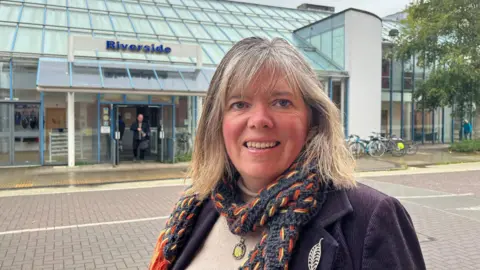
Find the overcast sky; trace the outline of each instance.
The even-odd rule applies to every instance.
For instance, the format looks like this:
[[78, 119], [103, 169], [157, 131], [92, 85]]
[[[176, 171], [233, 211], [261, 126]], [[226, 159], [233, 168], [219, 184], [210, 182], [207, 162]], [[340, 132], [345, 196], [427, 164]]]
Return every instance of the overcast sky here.
[[335, 7], [335, 11], [338, 12], [344, 10], [348, 8], [355, 8], [363, 10], [369, 11], [381, 17], [383, 17], [400, 11], [406, 7], [411, 0], [236, 0], [234, 1], [247, 2], [268, 5], [295, 8], [304, 3], [331, 6]]

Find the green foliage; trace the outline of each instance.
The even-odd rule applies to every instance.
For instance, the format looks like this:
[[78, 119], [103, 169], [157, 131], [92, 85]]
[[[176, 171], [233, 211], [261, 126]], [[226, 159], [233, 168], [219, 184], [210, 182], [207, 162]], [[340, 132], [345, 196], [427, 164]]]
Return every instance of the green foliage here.
[[175, 162], [190, 162], [192, 158], [192, 153], [188, 153], [184, 154], [175, 156]]
[[476, 140], [465, 140], [458, 142], [455, 143], [450, 146], [450, 150], [452, 151], [459, 152], [480, 152], [480, 140], [478, 139]]
[[480, 0], [432, 0], [410, 5], [407, 9], [408, 16], [403, 22], [403, 26], [393, 48], [394, 56], [398, 59], [411, 59], [415, 54], [417, 58], [416, 65], [432, 70], [424, 82], [416, 85], [414, 97], [420, 106], [424, 106], [427, 109], [434, 109], [438, 107], [455, 105], [455, 112], [459, 117], [471, 110], [471, 103], [480, 104]]

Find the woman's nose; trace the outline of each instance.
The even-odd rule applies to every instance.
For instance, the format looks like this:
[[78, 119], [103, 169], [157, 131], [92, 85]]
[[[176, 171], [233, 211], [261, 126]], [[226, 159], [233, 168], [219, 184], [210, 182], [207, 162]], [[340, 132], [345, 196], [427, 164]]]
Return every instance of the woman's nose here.
[[253, 110], [251, 110], [251, 115], [248, 122], [248, 127], [251, 128], [272, 128], [274, 125], [273, 117], [268, 107], [268, 106], [259, 105], [253, 107]]

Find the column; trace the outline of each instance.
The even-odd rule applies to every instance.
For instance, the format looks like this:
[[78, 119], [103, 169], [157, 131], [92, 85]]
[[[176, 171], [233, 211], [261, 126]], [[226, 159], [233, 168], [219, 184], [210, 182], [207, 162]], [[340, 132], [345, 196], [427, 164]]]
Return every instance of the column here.
[[343, 126], [344, 124], [344, 120], [346, 115], [345, 102], [345, 79], [342, 79], [341, 82], [341, 92], [340, 90], [341, 96], [341, 120]]
[[67, 119], [68, 141], [68, 167], [74, 167], [75, 165], [75, 113], [74, 92], [68, 92], [67, 95]]

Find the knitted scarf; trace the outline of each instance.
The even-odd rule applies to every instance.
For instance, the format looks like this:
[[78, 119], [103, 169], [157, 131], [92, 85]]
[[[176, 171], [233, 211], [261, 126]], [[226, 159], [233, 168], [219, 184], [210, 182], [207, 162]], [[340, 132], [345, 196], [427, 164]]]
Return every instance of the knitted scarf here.
[[[260, 191], [258, 196], [249, 203], [245, 203], [241, 201], [236, 179], [223, 178], [213, 191], [210, 197], [219, 213], [226, 218], [231, 232], [237, 235], [243, 235], [248, 232], [256, 231], [259, 227], [264, 228], [261, 240], [249, 254], [249, 258], [240, 269], [287, 269], [301, 228], [319, 211], [325, 200], [329, 185], [322, 183], [314, 166], [310, 166], [310, 170], [301, 170], [302, 160], [298, 159], [285, 172], [272, 183]], [[170, 216], [165, 228], [160, 234], [150, 264], [150, 270], [168, 270], [182, 250], [191, 233], [204, 201], [199, 201], [195, 195], [181, 197]]]

